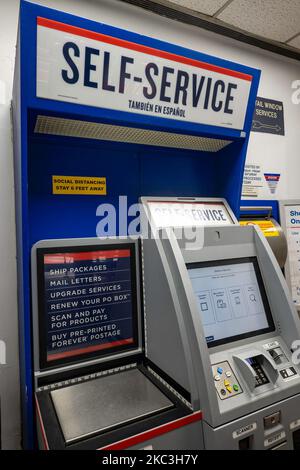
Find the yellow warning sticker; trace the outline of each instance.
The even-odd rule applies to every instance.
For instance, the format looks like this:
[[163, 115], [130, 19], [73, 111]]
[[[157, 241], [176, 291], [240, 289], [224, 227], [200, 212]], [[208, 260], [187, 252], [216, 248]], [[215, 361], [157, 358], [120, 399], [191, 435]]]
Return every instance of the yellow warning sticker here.
[[87, 176], [83, 177], [77, 176], [52, 176], [52, 182], [53, 194], [58, 195], [67, 195], [65, 194], [74, 195], [107, 195], [106, 178], [104, 177], [91, 177]]
[[275, 237], [279, 236], [279, 233], [274, 223], [270, 220], [243, 220], [245, 221], [240, 221], [240, 225], [243, 226], [251, 225], [255, 225], [259, 226], [263, 233], [264, 233], [265, 237]]

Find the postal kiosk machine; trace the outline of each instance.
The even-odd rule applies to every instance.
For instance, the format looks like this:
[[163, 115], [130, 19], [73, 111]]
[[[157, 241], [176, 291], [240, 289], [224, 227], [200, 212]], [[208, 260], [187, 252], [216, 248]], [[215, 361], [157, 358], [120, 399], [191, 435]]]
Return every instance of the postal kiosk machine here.
[[[90, 407], [85, 416], [91, 423], [73, 434], [66, 426], [66, 407], [61, 404], [70, 402], [68, 393], [78, 390], [66, 382], [120, 367], [119, 360], [135, 364], [134, 354], [149, 368], [173, 390], [188, 416], [200, 412], [199, 389], [192, 366], [189, 338], [184, 339], [185, 350], [180, 346], [185, 325], [181, 309], [174, 312], [174, 302], [168, 306], [167, 294], [172, 277], [178, 270], [177, 264], [171, 267], [166, 281], [160, 281], [168, 262], [160, 248], [154, 272], [148, 272], [154, 261], [145, 259], [146, 286], [136, 267], [137, 284], [145, 288], [146, 312], [150, 311], [151, 302], [159, 302], [152, 318], [158, 320], [153, 332], [151, 319], [143, 329], [143, 309], [131, 312], [134, 329], [129, 324], [120, 338], [108, 330], [100, 342], [114, 344], [100, 349], [97, 332], [91, 341], [82, 341], [81, 328], [96, 328], [89, 319], [94, 317], [92, 304], [83, 303], [81, 314], [85, 324], [67, 325], [73, 340], [70, 345], [65, 336], [51, 342], [47, 335], [49, 326], [53, 335], [66, 333], [55, 317], [59, 309], [50, 310], [55, 320], [48, 325], [48, 314], [43, 300], [51, 293], [47, 290], [49, 259], [63, 265], [77, 263], [99, 265], [103, 255], [86, 259], [77, 254], [88, 251], [86, 239], [96, 238], [92, 252], [103, 251], [102, 237], [126, 237], [136, 231], [136, 205], [143, 194], [154, 196], [225, 198], [238, 218], [243, 173], [260, 75], [260, 70], [207, 55], [200, 44], [197, 51], [163, 41], [163, 36], [155, 38], [144, 36], [132, 31], [131, 13], [128, 9], [128, 30], [51, 9], [22, 0], [20, 4], [20, 24], [16, 58], [13, 103], [20, 339], [20, 368], [23, 448], [31, 449], [35, 443], [34, 422], [35, 414], [34, 399], [37, 398], [50, 448], [94, 448], [113, 444], [116, 437], [107, 440], [102, 437], [124, 419], [127, 425], [116, 426], [125, 433], [121, 439], [146, 431], [135, 428], [129, 432], [129, 421], [138, 417], [118, 414], [118, 423], [104, 420], [99, 429], [93, 425], [94, 414]], [[161, 437], [155, 448], [194, 448], [202, 445], [201, 423], [197, 421], [196, 444], [188, 434], [184, 439], [171, 438], [168, 442]], [[98, 289], [97, 281], [88, 286], [75, 283], [80, 293], [72, 302], [92, 299], [94, 294], [84, 288]], [[150, 409], [144, 406], [135, 408], [139, 417], [170, 404], [158, 399]], [[216, 208], [206, 208], [204, 218], [212, 222], [223, 218]], [[57, 298], [50, 301], [67, 305], [70, 300], [59, 294], [59, 285], [54, 285]], [[69, 291], [69, 276], [76, 271], [67, 271], [62, 277], [62, 291]], [[111, 208], [113, 222], [106, 231], [105, 210]], [[90, 405], [97, 400], [91, 390], [85, 394]], [[88, 379], [82, 387], [93, 388], [94, 378]], [[158, 424], [166, 425], [159, 410]], [[153, 241], [153, 257], [160, 246]], [[66, 313], [76, 312], [71, 306], [66, 305]], [[77, 411], [85, 407], [75, 400]], [[164, 355], [170, 359], [164, 369]], [[177, 25], [173, 24], [175, 43]], [[121, 314], [117, 305], [114, 315]], [[54, 250], [47, 254], [40, 250]], [[33, 246], [32, 265], [30, 259]]]
[[[202, 417], [205, 449], [298, 449], [300, 444], [300, 384], [299, 351], [300, 328], [298, 318], [281, 271], [272, 251], [263, 234], [256, 226], [243, 227], [223, 224], [201, 227], [192, 220], [212, 214], [208, 211], [198, 210], [193, 203], [190, 210], [184, 204], [165, 222], [157, 200], [142, 198], [152, 237], [146, 237], [143, 241], [145, 308], [145, 326], [147, 338], [147, 356], [164, 370], [190, 394], [192, 402], [199, 400]], [[165, 214], [171, 214], [171, 209], [165, 199], [164, 206]], [[154, 346], [159, 342], [159, 352]], [[176, 369], [171, 368], [175, 361]]]

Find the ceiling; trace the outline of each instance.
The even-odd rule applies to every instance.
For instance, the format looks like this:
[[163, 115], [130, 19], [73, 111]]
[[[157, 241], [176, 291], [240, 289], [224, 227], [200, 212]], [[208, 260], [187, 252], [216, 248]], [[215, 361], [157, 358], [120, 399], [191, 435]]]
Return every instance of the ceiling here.
[[235, 30], [242, 31], [247, 34], [255, 36], [265, 41], [269, 41], [288, 48], [292, 48], [300, 53], [300, 0], [194, 0], [168, 0], [163, 3], [173, 4], [174, 8], [181, 7], [194, 13], [208, 16], [214, 23], [222, 23]]

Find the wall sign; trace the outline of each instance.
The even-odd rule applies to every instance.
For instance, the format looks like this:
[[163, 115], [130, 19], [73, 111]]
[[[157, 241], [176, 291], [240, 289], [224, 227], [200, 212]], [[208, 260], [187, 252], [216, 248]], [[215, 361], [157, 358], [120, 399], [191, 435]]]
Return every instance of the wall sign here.
[[257, 97], [256, 102], [252, 125], [252, 131], [257, 132], [267, 133], [281, 135], [285, 135], [284, 120], [284, 111], [283, 102], [260, 97]]
[[89, 177], [67, 176], [52, 176], [52, 190], [53, 194], [57, 195], [61, 194], [62, 195], [70, 194], [77, 195], [107, 195], [106, 186], [106, 177]]
[[276, 192], [277, 187], [280, 180], [281, 175], [278, 173], [264, 173], [264, 177], [269, 189], [271, 193], [271, 194], [275, 194]]
[[263, 182], [261, 172], [261, 166], [257, 164], [246, 164], [244, 169], [244, 173], [242, 191], [242, 197], [256, 198], [259, 196], [260, 192], [263, 187]]
[[[258, 160], [253, 161], [253, 163], [248, 163], [245, 165], [243, 181], [242, 194], [242, 198], [259, 199], [273, 199], [275, 194], [279, 200], [280, 196], [280, 188], [282, 192], [282, 180], [286, 171], [284, 161], [277, 161], [276, 163], [277, 167], [271, 168], [265, 153], [263, 153], [264, 160], [267, 160], [260, 163], [254, 163]], [[256, 154], [255, 158], [257, 158]]]
[[205, 124], [243, 130], [252, 79], [251, 75], [161, 50], [81, 28], [39, 17], [37, 23], [37, 97], [110, 109], [189, 122]]

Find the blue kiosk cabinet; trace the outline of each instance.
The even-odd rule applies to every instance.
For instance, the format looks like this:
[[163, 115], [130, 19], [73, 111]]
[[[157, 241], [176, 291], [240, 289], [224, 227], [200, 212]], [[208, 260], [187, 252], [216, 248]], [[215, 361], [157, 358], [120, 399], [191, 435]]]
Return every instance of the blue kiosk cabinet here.
[[[41, 240], [86, 239], [107, 235], [126, 235], [127, 227], [117, 218], [113, 228], [100, 225], [107, 204], [113, 205], [118, 213], [120, 200], [130, 206], [138, 202], [141, 196], [225, 198], [235, 215], [239, 216], [242, 179], [253, 112], [260, 74], [257, 70], [172, 44], [26, 2], [21, 0], [20, 18], [13, 101], [18, 268], [21, 380], [24, 448], [32, 448], [36, 443], [35, 418], [39, 411], [35, 409], [35, 391], [51, 383], [51, 375], [56, 374], [56, 380], [61, 380], [59, 365], [44, 368], [34, 363], [33, 305], [31, 257], [32, 247]], [[137, 353], [143, 355], [143, 335], [141, 330]]]

